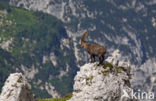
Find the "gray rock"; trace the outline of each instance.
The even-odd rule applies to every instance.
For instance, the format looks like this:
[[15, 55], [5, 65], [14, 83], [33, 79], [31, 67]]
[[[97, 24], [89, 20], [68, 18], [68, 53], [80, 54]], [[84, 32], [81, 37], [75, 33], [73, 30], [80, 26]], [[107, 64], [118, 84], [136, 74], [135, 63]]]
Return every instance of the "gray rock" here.
[[[104, 68], [103, 68], [102, 64], [101, 66], [97, 66], [98, 63], [88, 63], [90, 64], [86, 64], [80, 68], [80, 71], [79, 71], [74, 79], [75, 83], [74, 84], [74, 89], [72, 98], [69, 100], [67, 101], [120, 101], [121, 99], [121, 95], [122, 95], [124, 90], [128, 93], [130, 93], [132, 89], [129, 86], [126, 81], [130, 82], [129, 79], [130, 78], [125, 71], [117, 72], [119, 73], [115, 74], [111, 72]], [[125, 98], [124, 101], [126, 101]]]
[[6, 81], [4, 87], [3, 85], [2, 91], [0, 97], [0, 101], [34, 101], [33, 92], [32, 94], [31, 88], [27, 81], [22, 75], [21, 73], [12, 73], [14, 74], [10, 74], [10, 75]]

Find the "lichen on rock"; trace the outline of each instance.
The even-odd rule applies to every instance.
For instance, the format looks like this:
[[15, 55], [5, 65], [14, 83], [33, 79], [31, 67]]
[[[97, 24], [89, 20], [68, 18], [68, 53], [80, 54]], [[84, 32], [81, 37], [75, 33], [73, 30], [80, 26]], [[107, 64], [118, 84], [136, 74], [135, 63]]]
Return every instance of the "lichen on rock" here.
[[[83, 65], [85, 66], [80, 67], [80, 71], [77, 72], [77, 74], [74, 79], [74, 85], [73, 89], [74, 89], [72, 98], [69, 100], [67, 101], [120, 101], [124, 90], [129, 93], [130, 93], [132, 89], [131, 86], [130, 81], [131, 77], [130, 73], [131, 74], [128, 70], [130, 68], [126, 67], [123, 67], [120, 62], [120, 66], [116, 65], [114, 65], [111, 63], [106, 62], [103, 65], [97, 66], [98, 63], [90, 63]], [[126, 99], [123, 100], [126, 101]]]

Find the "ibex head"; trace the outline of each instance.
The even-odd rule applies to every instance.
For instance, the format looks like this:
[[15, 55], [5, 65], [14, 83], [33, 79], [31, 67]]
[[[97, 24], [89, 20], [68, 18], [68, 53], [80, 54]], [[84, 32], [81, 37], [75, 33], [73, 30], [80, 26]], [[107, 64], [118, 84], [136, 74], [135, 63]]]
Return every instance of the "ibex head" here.
[[82, 36], [81, 39], [81, 46], [80, 47], [82, 48], [86, 46], [86, 43], [85, 38], [88, 32], [87, 30]]

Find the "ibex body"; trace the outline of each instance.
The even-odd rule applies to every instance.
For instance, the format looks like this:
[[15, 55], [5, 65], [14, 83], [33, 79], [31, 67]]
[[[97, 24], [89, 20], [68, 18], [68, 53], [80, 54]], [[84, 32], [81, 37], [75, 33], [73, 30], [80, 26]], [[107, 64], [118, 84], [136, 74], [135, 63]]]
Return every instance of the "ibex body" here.
[[104, 60], [104, 56], [106, 53], [106, 49], [104, 48], [105, 47], [97, 44], [92, 44], [88, 43], [84, 40], [86, 36], [86, 34], [89, 32], [86, 32], [82, 35], [81, 40], [81, 49], [82, 47], [85, 48], [90, 55], [91, 57], [91, 62], [95, 62], [95, 57], [96, 55], [99, 59], [99, 64], [102, 64]]

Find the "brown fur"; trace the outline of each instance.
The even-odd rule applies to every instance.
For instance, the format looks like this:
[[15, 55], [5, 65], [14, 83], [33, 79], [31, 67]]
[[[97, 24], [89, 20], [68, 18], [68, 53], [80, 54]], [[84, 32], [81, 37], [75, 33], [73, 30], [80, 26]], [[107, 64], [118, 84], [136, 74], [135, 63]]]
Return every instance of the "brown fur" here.
[[99, 64], [102, 64], [104, 60], [104, 56], [106, 53], [106, 49], [104, 48], [105, 47], [97, 44], [91, 44], [86, 42], [85, 39], [86, 36], [88, 32], [87, 30], [82, 36], [81, 39], [81, 48], [85, 48], [90, 55], [91, 57], [91, 62], [95, 62], [95, 57], [96, 55], [99, 59]]

